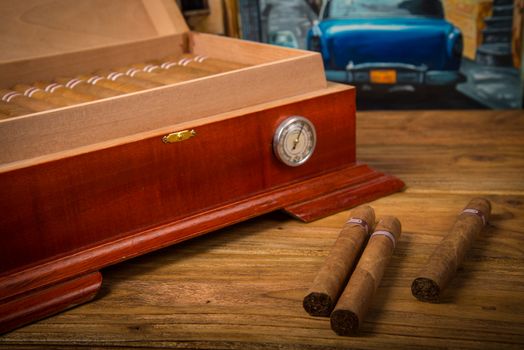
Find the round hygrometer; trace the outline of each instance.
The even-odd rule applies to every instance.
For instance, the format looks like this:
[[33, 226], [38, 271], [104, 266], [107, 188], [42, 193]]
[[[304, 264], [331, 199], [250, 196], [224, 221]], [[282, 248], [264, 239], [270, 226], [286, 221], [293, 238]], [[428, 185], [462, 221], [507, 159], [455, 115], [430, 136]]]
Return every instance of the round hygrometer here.
[[304, 164], [313, 154], [316, 144], [316, 132], [313, 123], [306, 118], [299, 116], [293, 116], [284, 120], [276, 129], [273, 140], [273, 149], [276, 156], [280, 161], [289, 166], [295, 167]]

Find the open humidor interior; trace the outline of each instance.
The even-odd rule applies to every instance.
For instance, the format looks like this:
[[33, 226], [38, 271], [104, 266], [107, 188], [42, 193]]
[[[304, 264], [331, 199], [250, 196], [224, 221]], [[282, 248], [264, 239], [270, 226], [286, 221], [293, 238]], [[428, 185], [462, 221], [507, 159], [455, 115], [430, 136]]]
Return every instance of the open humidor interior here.
[[[321, 59], [317, 53], [289, 49], [188, 31], [180, 13], [172, 1], [77, 1], [28, 0], [22, 4], [8, 1], [0, 5], [5, 15], [13, 23], [14, 31], [0, 35], [0, 50], [5, 52], [0, 58], [0, 89], [24, 94], [28, 87], [44, 89], [51, 84], [113, 72], [138, 66], [160, 65], [170, 59], [180, 65], [182, 60], [187, 58], [197, 61], [199, 57], [205, 57], [230, 64], [227, 69], [209, 72], [150, 86], [108, 97], [101, 97], [9, 117], [0, 120], [0, 135], [2, 151], [0, 155], [0, 170], [15, 168], [91, 150], [125, 142], [133, 135], [155, 131], [176, 130], [206, 123], [215, 116], [226, 118], [225, 113], [255, 105], [325, 89], [326, 85]], [[121, 17], [112, 19], [104, 14], [108, 11], [116, 11], [115, 3], [121, 7]], [[136, 28], [137, 14], [149, 19], [144, 28]], [[93, 27], [82, 27], [78, 20], [89, 21], [102, 17]], [[40, 26], [46, 35], [47, 45], [41, 44], [42, 36], [35, 33]], [[78, 8], [95, 12], [88, 16], [80, 16]], [[26, 43], [14, 45], [12, 38], [16, 35], [22, 35], [20, 41]], [[138, 40], [131, 40], [129, 32], [138, 31]], [[88, 44], [85, 48], [77, 41], [85, 37]], [[95, 46], [96, 37], [105, 45]], [[37, 42], [33, 51], [31, 42]]]

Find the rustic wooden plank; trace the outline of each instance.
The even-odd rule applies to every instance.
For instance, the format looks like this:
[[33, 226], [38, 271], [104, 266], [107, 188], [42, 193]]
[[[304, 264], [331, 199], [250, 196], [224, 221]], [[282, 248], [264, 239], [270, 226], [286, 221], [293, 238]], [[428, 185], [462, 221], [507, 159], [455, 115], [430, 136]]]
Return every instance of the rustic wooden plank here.
[[521, 110], [492, 110], [470, 111], [447, 111], [431, 110], [429, 111], [387, 111], [359, 112], [357, 116], [360, 128], [357, 140], [359, 145], [405, 145], [453, 146], [507, 145], [520, 146], [524, 145], [523, 133], [524, 129], [524, 116]]
[[[105, 270], [104, 292], [97, 301], [7, 335], [11, 344], [28, 341], [59, 345], [95, 343], [102, 346], [152, 346], [160, 338], [165, 346], [225, 347], [236, 348], [265, 344], [270, 348], [281, 346], [285, 348], [343, 346], [372, 348], [390, 343], [409, 348], [428, 344], [435, 347], [494, 348], [503, 344], [524, 344], [522, 306], [524, 287], [524, 240], [521, 232], [514, 231], [524, 223], [522, 204], [493, 197], [495, 218], [489, 228], [476, 243], [463, 268], [450, 287], [443, 304], [418, 303], [410, 294], [409, 283], [426, 257], [449, 227], [456, 213], [467, 201], [468, 195], [437, 195], [433, 198], [420, 194], [399, 194], [373, 202], [378, 215], [396, 213], [404, 224], [404, 235], [388, 268], [363, 329], [363, 337], [349, 339], [334, 336], [326, 319], [311, 318], [301, 309], [301, 300], [346, 217], [346, 212], [316, 222], [314, 230], [308, 229], [309, 225], [296, 222], [275, 214], [251, 221]], [[427, 212], [412, 215], [413, 208], [427, 208]], [[434, 218], [427, 223], [426, 217], [433, 214]]]
[[508, 110], [506, 111], [412, 111], [378, 112], [361, 112], [357, 115], [359, 130], [357, 134], [357, 158], [383, 171], [395, 174], [406, 182], [407, 191], [428, 192], [442, 191], [449, 192], [496, 194], [524, 194], [524, 114], [520, 111]]
[[[0, 337], [0, 347], [37, 348], [43, 345], [66, 349], [82, 346], [107, 348], [142, 347], [214, 348], [315, 349], [350, 348], [374, 349], [384, 347], [411, 349], [463, 348], [468, 349], [521, 349], [524, 345], [524, 196], [522, 192], [523, 157], [522, 124], [523, 112], [488, 112], [478, 113], [455, 112], [462, 117], [453, 119], [454, 112], [361, 113], [358, 120], [359, 152], [361, 159], [401, 177], [408, 185], [407, 191], [371, 202], [378, 216], [396, 215], [403, 224], [403, 234], [372, 304], [360, 337], [350, 338], [338, 337], [331, 331], [328, 320], [309, 317], [302, 308], [301, 301], [348, 215], [343, 212], [306, 225], [278, 213], [274, 213], [105, 269], [102, 291], [96, 301], [20, 329]], [[428, 256], [451, 227], [457, 214], [474, 194], [486, 196], [493, 203], [493, 217], [468, 254], [465, 263], [445, 292], [442, 304], [420, 303], [411, 296], [410, 283]], [[477, 132], [462, 136], [460, 130], [475, 125]], [[405, 129], [407, 124], [419, 126], [411, 131]], [[505, 119], [504, 123], [496, 123], [497, 118]], [[478, 160], [474, 154], [487, 157]]]

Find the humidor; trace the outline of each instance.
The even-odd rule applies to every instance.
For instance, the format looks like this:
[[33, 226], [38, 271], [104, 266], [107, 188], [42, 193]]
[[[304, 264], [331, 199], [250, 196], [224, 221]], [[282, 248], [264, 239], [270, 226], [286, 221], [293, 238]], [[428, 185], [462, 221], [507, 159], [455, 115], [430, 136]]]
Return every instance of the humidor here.
[[[283, 210], [304, 221], [310, 221], [399, 190], [403, 187], [403, 182], [355, 161], [355, 89], [326, 82], [320, 56], [316, 53], [272, 46], [189, 31], [173, 0], [80, 0], [74, 1], [48, 0], [8, 1], [0, 3], [0, 88], [8, 89], [17, 84], [30, 84], [125, 66], [184, 54], [201, 55], [241, 64], [241, 68], [144, 90], [0, 120], [0, 332], [5, 332], [24, 324], [90, 300], [101, 286], [100, 268], [275, 210]], [[287, 120], [294, 116], [303, 116], [314, 129], [306, 136], [315, 138], [306, 160], [289, 165], [276, 149]], [[293, 147], [302, 146], [302, 128]]]

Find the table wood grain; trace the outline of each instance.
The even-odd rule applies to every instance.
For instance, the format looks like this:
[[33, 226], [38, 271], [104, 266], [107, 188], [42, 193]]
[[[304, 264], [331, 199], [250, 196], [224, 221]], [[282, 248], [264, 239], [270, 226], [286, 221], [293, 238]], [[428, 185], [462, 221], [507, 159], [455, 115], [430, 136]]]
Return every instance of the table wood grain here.
[[[380, 170], [399, 176], [407, 183], [406, 191], [371, 202], [378, 216], [395, 215], [402, 221], [403, 233], [381, 283], [358, 337], [338, 337], [330, 328], [328, 319], [310, 317], [302, 308], [302, 299], [348, 216], [347, 211], [307, 224], [295, 221], [281, 213], [272, 213], [105, 269], [102, 289], [96, 300], [1, 336], [0, 346], [8, 348], [130, 348], [283, 349], [391, 348], [416, 349], [462, 348], [467, 349], [524, 349], [524, 111], [400, 111], [395, 112], [362, 112], [358, 114], [358, 159]], [[428, 256], [451, 227], [457, 214], [473, 196], [484, 196], [493, 203], [493, 218], [468, 254], [465, 262], [444, 294], [441, 304], [422, 303], [413, 298], [410, 291], [411, 281]]]

